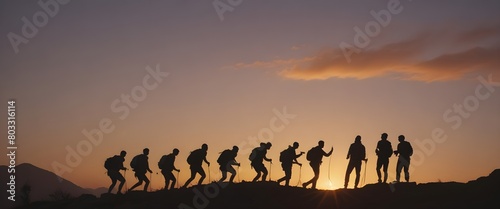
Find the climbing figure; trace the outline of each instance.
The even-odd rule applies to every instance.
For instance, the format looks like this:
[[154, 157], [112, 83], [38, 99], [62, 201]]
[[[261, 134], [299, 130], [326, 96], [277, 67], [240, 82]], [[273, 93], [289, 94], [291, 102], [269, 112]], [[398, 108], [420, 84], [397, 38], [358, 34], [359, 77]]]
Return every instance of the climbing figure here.
[[121, 190], [126, 180], [120, 172], [120, 170], [126, 170], [128, 169], [123, 166], [123, 163], [125, 159], [123, 158], [127, 155], [126, 151], [122, 151], [121, 150], [120, 155], [115, 155], [112, 157], [106, 159], [104, 166], [107, 170], [107, 174], [110, 178], [112, 182], [113, 183], [109, 186], [108, 193], [111, 193], [113, 189], [117, 182], [118, 181], [120, 181], [118, 188], [117, 194], [121, 194]]
[[142, 184], [144, 182], [145, 182], [144, 189], [144, 191], [147, 191], [147, 188], [150, 182], [148, 178], [146, 176], [146, 172], [152, 173], [152, 172], [149, 167], [148, 158], [149, 150], [150, 149], [147, 148], [143, 149], [143, 154], [138, 155], [133, 158], [130, 164], [131, 167], [135, 173], [135, 176], [138, 180], [138, 182], [127, 191], [131, 191]]
[[349, 181], [350, 175], [353, 169], [357, 170], [356, 171], [355, 185], [354, 188], [358, 188], [359, 180], [360, 180], [360, 176], [362, 161], [365, 160], [366, 154], [364, 145], [361, 142], [361, 136], [357, 135], [355, 139], [355, 142], [351, 144], [346, 159], [350, 159], [348, 166], [346, 171], [345, 178], [344, 188], [347, 188]]
[[223, 182], [227, 177], [227, 172], [231, 173], [231, 178], [230, 176], [229, 182], [232, 183], [236, 175], [236, 172], [232, 165], [240, 166], [240, 163], [237, 163], [235, 159], [237, 155], [239, 149], [237, 146], [233, 146], [232, 150], [227, 149], [222, 152], [217, 160], [217, 163], [218, 161], [220, 167], [219, 167], [222, 173], [222, 177], [219, 181], [219, 182]]
[[413, 153], [413, 149], [410, 143], [406, 141], [405, 140], [405, 136], [401, 134], [398, 138], [399, 143], [397, 147], [397, 150], [393, 153], [397, 156], [399, 156], [396, 168], [396, 181], [400, 183], [400, 178], [401, 170], [404, 170], [405, 178], [406, 182], [409, 182], [409, 177], [410, 179], [409, 173], [410, 157]]
[[266, 181], [266, 178], [268, 174], [268, 170], [266, 168], [263, 163], [263, 160], [270, 162], [273, 160], [266, 157], [267, 151], [271, 148], [272, 144], [269, 142], [267, 143], [261, 143], [260, 146], [253, 149], [249, 157], [250, 161], [251, 161], [251, 165], [256, 172], [257, 174], [252, 181], [252, 182], [256, 182], [261, 176], [261, 172], [262, 174], [262, 181]]
[[195, 177], [197, 173], [199, 173], [201, 177], [200, 178], [197, 185], [201, 185], [206, 176], [204, 169], [203, 171], [202, 163], [205, 162], [209, 167], [210, 165], [206, 158], [208, 148], [208, 144], [203, 144], [201, 148], [202, 149], [198, 149], [191, 152], [187, 159], [187, 161], [190, 166], [191, 173], [191, 177], [187, 180], [183, 187], [184, 188], [186, 188]]
[[176, 181], [177, 180], [172, 172], [172, 171], [176, 170], [174, 171], [180, 172], [180, 170], [176, 168], [174, 164], [176, 156], [179, 154], [179, 150], [175, 148], [171, 153], [167, 155], [163, 155], [158, 163], [159, 168], [160, 168], [165, 180], [165, 185], [164, 189], [167, 190], [169, 189], [170, 180], [173, 183], [170, 185], [170, 189], [174, 189]]
[[380, 169], [382, 168], [382, 169], [384, 173], [384, 178], [383, 183], [387, 182], [388, 175], [387, 168], [388, 170], [389, 158], [392, 156], [393, 152], [392, 146], [390, 141], [386, 140], [388, 136], [386, 132], [381, 135], [381, 139], [382, 140], [378, 141], [377, 146], [375, 151], [377, 156], [378, 156], [376, 168], [378, 179], [378, 183], [382, 183], [381, 177], [381, 173]]
[[310, 161], [310, 165], [313, 170], [314, 174], [313, 178], [307, 182], [306, 182], [301, 185], [305, 188], [310, 184], [312, 184], [312, 189], [315, 189], [316, 187], [317, 180], [319, 179], [320, 171], [320, 164], [321, 166], [323, 156], [328, 157], [332, 154], [333, 150], [333, 147], [331, 147], [331, 150], [327, 153], [323, 151], [324, 143], [325, 142], [321, 140], [318, 142], [318, 146], [314, 147], [307, 152], [306, 157], [307, 160]]
[[293, 164], [297, 164], [302, 167], [302, 164], [297, 161], [297, 158], [303, 155], [305, 153], [303, 152], [299, 152], [301, 153], [297, 155], [295, 151], [299, 146], [299, 142], [295, 142], [294, 141], [293, 146], [290, 146], [286, 149], [280, 153], [280, 159], [281, 165], [285, 173], [285, 176], [279, 179], [277, 182], [279, 184], [283, 181], [285, 181], [285, 186], [289, 186], [289, 182], [291, 178], [292, 172], [292, 166]]

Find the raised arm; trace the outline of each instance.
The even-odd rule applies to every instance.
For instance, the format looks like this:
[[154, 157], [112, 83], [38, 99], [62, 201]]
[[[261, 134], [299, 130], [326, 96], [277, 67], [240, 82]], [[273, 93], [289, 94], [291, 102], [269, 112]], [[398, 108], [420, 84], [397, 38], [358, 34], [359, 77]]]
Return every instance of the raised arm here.
[[[332, 146], [330, 151], [327, 153], [323, 153], [324, 156], [329, 157], [333, 152], [333, 146]], [[323, 152], [324, 152], [324, 151], [323, 150]]]

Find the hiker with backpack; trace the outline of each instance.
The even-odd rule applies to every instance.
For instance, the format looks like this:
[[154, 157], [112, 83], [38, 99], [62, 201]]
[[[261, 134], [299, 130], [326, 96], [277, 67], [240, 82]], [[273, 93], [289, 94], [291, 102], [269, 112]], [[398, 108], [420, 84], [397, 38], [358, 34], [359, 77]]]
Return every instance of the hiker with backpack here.
[[144, 191], [147, 191], [147, 188], [150, 182], [148, 178], [146, 176], [146, 172], [152, 173], [151, 169], [150, 171], [148, 160], [149, 150], [150, 149], [147, 148], [143, 149], [143, 154], [136, 155], [132, 160], [130, 164], [131, 167], [135, 173], [135, 176], [138, 180], [138, 182], [127, 191], [131, 191], [142, 184], [144, 182], [145, 182], [144, 189]]
[[111, 193], [113, 189], [117, 182], [118, 181], [120, 181], [117, 194], [121, 194], [121, 190], [126, 180], [120, 172], [120, 170], [126, 170], [128, 169], [123, 166], [123, 163], [125, 159], [123, 158], [127, 155], [126, 151], [122, 151], [121, 150], [120, 155], [115, 155], [106, 159], [104, 166], [107, 170], [107, 174], [110, 178], [112, 182], [108, 190], [108, 193]]
[[180, 170], [175, 167], [174, 164], [176, 156], [179, 154], [179, 151], [176, 147], [171, 153], [167, 155], [163, 155], [158, 163], [159, 168], [160, 168], [165, 180], [165, 185], [164, 190], [168, 190], [170, 182], [171, 180], [172, 182], [170, 189], [172, 189], [175, 187], [176, 179], [173, 173], [171, 172], [174, 170], [178, 172], [180, 172]]
[[408, 141], [405, 141], [405, 136], [401, 134], [398, 138], [399, 143], [396, 151], [394, 151], [395, 155], [398, 156], [398, 160], [396, 170], [396, 182], [400, 182], [400, 178], [401, 170], [404, 170], [406, 183], [407, 182], [409, 182], [409, 173], [410, 157], [413, 153], [413, 149], [411, 145]]
[[279, 179], [277, 182], [279, 184], [283, 181], [285, 181], [285, 186], [289, 186], [289, 182], [291, 178], [292, 172], [292, 166], [293, 164], [297, 164], [302, 167], [302, 164], [297, 161], [298, 160], [296, 159], [306, 153], [302, 152], [299, 152], [301, 153], [297, 155], [295, 151], [299, 146], [299, 142], [294, 142], [293, 145], [284, 150], [280, 153], [280, 157], [281, 165], [285, 173], [285, 176]]
[[203, 144], [201, 148], [202, 149], [198, 149], [191, 152], [187, 159], [187, 161], [190, 166], [191, 173], [191, 177], [187, 180], [183, 187], [184, 188], [186, 188], [195, 177], [197, 173], [199, 173], [201, 177], [200, 178], [197, 185], [201, 185], [206, 176], [206, 175], [202, 167], [202, 163], [205, 162], [209, 167], [210, 165], [206, 158], [208, 148], [208, 144]]
[[378, 183], [382, 183], [381, 177], [381, 173], [380, 169], [382, 168], [382, 169], [384, 173], [384, 178], [383, 183], [387, 182], [388, 175], [387, 168], [388, 170], [389, 158], [392, 156], [393, 152], [392, 146], [390, 141], [387, 140], [388, 134], [384, 132], [381, 136], [381, 140], [378, 141], [377, 146], [375, 151], [377, 156], [378, 156], [377, 161], [376, 169], [378, 178]]
[[320, 169], [320, 164], [321, 166], [323, 156], [328, 157], [332, 154], [333, 150], [333, 146], [332, 146], [330, 151], [327, 153], [323, 151], [324, 143], [325, 142], [321, 140], [318, 142], [318, 146], [314, 147], [307, 152], [306, 157], [307, 160], [310, 161], [310, 165], [313, 170], [314, 174], [314, 177], [309, 181], [302, 184], [302, 185], [305, 189], [309, 184], [312, 184], [312, 189], [315, 189], [316, 187], [317, 180], [319, 179]]
[[351, 144], [346, 159], [350, 159], [348, 166], [346, 171], [345, 178], [344, 188], [347, 188], [349, 182], [349, 178], [351, 173], [354, 169], [356, 169], [356, 173], [355, 184], [354, 188], [358, 188], [358, 184], [360, 179], [360, 175], [362, 163], [363, 160], [366, 161], [366, 154], [364, 145], [361, 142], [361, 136], [357, 135], [355, 139], [355, 142]]
[[233, 146], [232, 150], [227, 149], [222, 152], [217, 160], [220, 166], [220, 169], [222, 173], [222, 177], [219, 181], [219, 182], [223, 182], [227, 177], [227, 172], [231, 173], [231, 176], [229, 180], [230, 183], [233, 183], [234, 177], [236, 176], [236, 172], [234, 168], [233, 169], [233, 165], [240, 166], [240, 163], [237, 163], [235, 159], [239, 150], [238, 146]]
[[268, 172], [266, 168], [263, 163], [263, 160], [270, 162], [273, 160], [266, 157], [267, 151], [271, 148], [272, 144], [269, 142], [266, 143], [260, 143], [260, 147], [257, 147], [253, 149], [249, 157], [250, 162], [251, 160], [251, 165], [257, 173], [255, 177], [252, 181], [252, 182], [256, 182], [260, 177], [262, 172], [262, 181], [265, 181], [268, 174]]

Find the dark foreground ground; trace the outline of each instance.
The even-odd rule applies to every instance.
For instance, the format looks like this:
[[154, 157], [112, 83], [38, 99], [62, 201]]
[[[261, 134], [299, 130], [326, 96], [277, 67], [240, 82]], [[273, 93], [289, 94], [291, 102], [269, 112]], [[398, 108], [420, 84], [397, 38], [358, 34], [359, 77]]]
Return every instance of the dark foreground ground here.
[[292, 187], [278, 186], [275, 182], [255, 183], [243, 183], [227, 185], [220, 185], [215, 183], [208, 185], [170, 191], [144, 192], [133, 192], [122, 195], [103, 195], [99, 198], [92, 195], [84, 195], [73, 199], [50, 202], [35, 202], [17, 209], [56, 209], [60, 208], [75, 209], [106, 209], [110, 208], [131, 209], [181, 208], [185, 209], [194, 208], [199, 209], [204, 208], [229, 209], [273, 209], [284, 208], [288, 209], [297, 208], [303, 209], [320, 208], [340, 208], [344, 209], [353, 208], [456, 208], [491, 208], [500, 209], [500, 170], [496, 170], [487, 177], [483, 177], [467, 183], [429, 183], [425, 184], [403, 183], [390, 185], [386, 184], [372, 184], [359, 189], [342, 189], [333, 191], [315, 190]]

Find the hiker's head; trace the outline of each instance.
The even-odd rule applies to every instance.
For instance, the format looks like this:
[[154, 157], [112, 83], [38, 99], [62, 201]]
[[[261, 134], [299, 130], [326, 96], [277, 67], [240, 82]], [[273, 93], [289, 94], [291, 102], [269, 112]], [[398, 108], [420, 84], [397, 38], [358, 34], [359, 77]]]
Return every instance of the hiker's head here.
[[388, 136], [388, 134], [386, 133], [382, 133], [381, 138], [381, 139], [386, 140]]
[[120, 153], [121, 158], [122, 157], [125, 157], [127, 153], [125, 152], [127, 151], [122, 150]]
[[293, 148], [297, 149], [299, 147], [299, 143], [298, 142], [294, 142], [293, 144]]
[[239, 149], [237, 146], [233, 146], [232, 151], [236, 153], [240, 150]]
[[207, 144], [203, 144], [202, 146], [202, 150], [203, 150], [207, 151], [208, 149], [208, 145]]
[[172, 153], [176, 156], [178, 155], [179, 151], [176, 147], [175, 150], [174, 148]]
[[150, 149], [146, 148], [144, 149], [143, 150], [143, 154], [148, 155], [149, 154], [149, 150]]
[[265, 148], [266, 147], [266, 143], [262, 142], [261, 141], [260, 146], [261, 148]]
[[268, 150], [272, 147], [272, 144], [269, 142], [268, 141], [265, 145]]
[[359, 135], [357, 135], [355, 139], [355, 143], [361, 143], [361, 136]]
[[324, 146], [324, 141], [320, 140], [318, 143], [318, 146], [321, 148], [325, 147]]
[[401, 142], [405, 141], [405, 136], [404, 135], [400, 135], [399, 137], [398, 135], [398, 141]]

